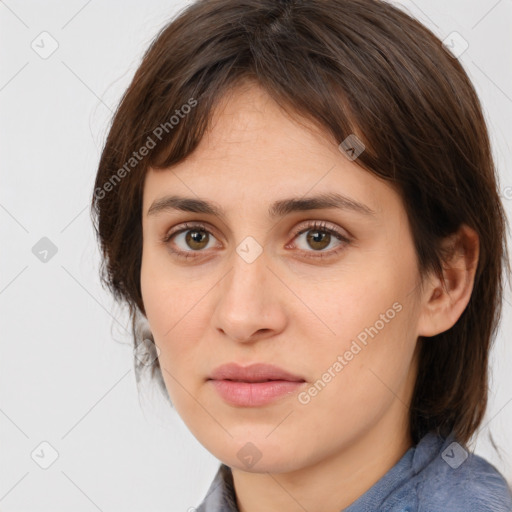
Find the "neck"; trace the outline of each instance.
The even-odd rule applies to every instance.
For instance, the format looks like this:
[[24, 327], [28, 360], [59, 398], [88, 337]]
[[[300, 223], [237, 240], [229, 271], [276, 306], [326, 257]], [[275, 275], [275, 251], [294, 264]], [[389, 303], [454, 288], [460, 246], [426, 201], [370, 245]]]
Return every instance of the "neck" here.
[[386, 416], [369, 430], [358, 435], [357, 439], [351, 439], [349, 444], [328, 457], [312, 465], [301, 467], [290, 473], [252, 473], [232, 468], [234, 486], [237, 499], [237, 505], [240, 512], [291, 512], [315, 510], [315, 512], [338, 512], [353, 503], [391, 469], [412, 445], [409, 430], [407, 410], [398, 399]]

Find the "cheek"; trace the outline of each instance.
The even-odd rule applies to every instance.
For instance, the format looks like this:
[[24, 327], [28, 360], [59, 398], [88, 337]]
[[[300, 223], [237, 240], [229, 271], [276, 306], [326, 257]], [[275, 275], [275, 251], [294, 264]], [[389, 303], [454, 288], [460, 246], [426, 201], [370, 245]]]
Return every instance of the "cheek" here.
[[314, 294], [304, 295], [304, 302], [309, 303], [324, 323], [317, 320], [301, 324], [305, 339], [315, 340], [315, 343], [305, 343], [303, 347], [305, 357], [315, 365], [313, 379], [320, 379], [320, 387], [326, 382], [331, 391], [326, 394], [323, 390], [324, 399], [355, 406], [359, 400], [377, 401], [384, 395], [392, 395], [387, 386], [391, 389], [398, 389], [408, 373], [416, 343], [414, 325], [417, 314], [414, 291], [416, 275], [414, 266], [405, 263], [400, 267], [382, 264], [366, 271], [350, 272], [330, 283], [328, 288], [323, 288], [323, 298]]
[[141, 290], [147, 318], [151, 331], [160, 350], [159, 358], [163, 376], [170, 393], [178, 385], [171, 375], [175, 377], [180, 382], [185, 382], [191, 378], [190, 368], [197, 368], [198, 348], [198, 340], [202, 339], [208, 316], [204, 308], [204, 296], [214, 283], [206, 282], [204, 278], [195, 280], [181, 275], [177, 272], [171, 272], [168, 265], [161, 259], [148, 254], [143, 259], [141, 267]]
[[141, 267], [141, 293], [147, 318], [155, 338], [161, 338], [162, 333], [165, 332], [165, 324], [170, 323], [172, 312], [170, 305], [172, 294], [171, 282], [167, 279], [163, 268], [145, 251], [143, 257]]
[[147, 319], [156, 344], [159, 348], [159, 362], [163, 379], [170, 399], [177, 411], [181, 414], [186, 407], [188, 396], [183, 394], [183, 386], [187, 389], [193, 390], [190, 381], [197, 367], [195, 351], [197, 344], [196, 340], [200, 338], [200, 323], [197, 308], [194, 308], [193, 299], [190, 295], [184, 295], [173, 279], [163, 279], [152, 272], [143, 276], [143, 296]]
[[175, 330], [173, 327], [192, 307], [191, 303], [195, 297], [193, 281], [186, 282], [182, 279], [180, 271], [174, 271], [168, 260], [168, 256], [164, 250], [148, 247], [143, 250], [141, 266], [141, 292], [148, 320], [152, 329], [153, 334], [163, 340]]
[[[380, 308], [377, 303], [373, 304], [366, 302], [365, 315], [359, 313], [360, 308], [348, 311], [341, 318], [345, 321], [338, 323], [338, 337], [323, 337], [323, 343], [306, 354], [313, 370], [310, 386], [306, 390], [306, 394], [299, 397], [299, 411], [308, 417], [315, 417], [308, 411], [329, 411], [330, 425], [325, 426], [326, 430], [333, 433], [342, 430], [348, 432], [364, 429], [374, 424], [389, 408], [394, 401], [399, 400], [407, 404], [406, 386], [415, 344], [408, 335], [409, 329], [408, 311], [405, 305], [392, 303], [390, 309], [385, 299]], [[387, 323], [379, 318], [379, 313], [387, 313]]]

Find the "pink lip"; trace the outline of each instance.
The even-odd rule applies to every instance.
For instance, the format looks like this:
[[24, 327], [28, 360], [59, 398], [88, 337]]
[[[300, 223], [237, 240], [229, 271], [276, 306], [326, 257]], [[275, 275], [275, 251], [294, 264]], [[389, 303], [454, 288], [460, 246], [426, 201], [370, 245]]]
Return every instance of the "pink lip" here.
[[230, 363], [216, 368], [212, 373], [209, 379], [216, 390], [224, 400], [233, 405], [254, 407], [267, 404], [284, 395], [294, 392], [306, 382], [302, 377], [290, 373], [276, 366], [260, 363], [253, 364], [245, 368], [235, 363]]

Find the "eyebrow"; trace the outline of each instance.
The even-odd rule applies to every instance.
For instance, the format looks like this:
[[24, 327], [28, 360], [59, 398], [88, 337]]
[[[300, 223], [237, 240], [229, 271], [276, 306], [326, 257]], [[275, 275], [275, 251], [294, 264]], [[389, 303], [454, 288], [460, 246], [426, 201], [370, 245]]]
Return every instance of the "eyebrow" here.
[[[275, 201], [269, 208], [268, 214], [271, 219], [282, 217], [293, 212], [333, 208], [351, 211], [369, 216], [375, 216], [376, 212], [366, 205], [348, 197], [334, 192], [331, 192], [305, 198], [289, 198]], [[186, 197], [175, 195], [169, 195], [156, 200], [152, 204], [147, 212], [147, 216], [152, 216], [164, 212], [175, 210], [213, 215], [225, 221], [225, 214], [222, 208], [218, 204], [201, 199]]]

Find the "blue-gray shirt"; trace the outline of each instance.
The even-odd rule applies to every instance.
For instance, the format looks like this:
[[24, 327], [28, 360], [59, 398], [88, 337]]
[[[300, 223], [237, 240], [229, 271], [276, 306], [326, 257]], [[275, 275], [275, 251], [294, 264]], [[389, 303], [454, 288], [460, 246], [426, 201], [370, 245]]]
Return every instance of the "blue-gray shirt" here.
[[[512, 494], [504, 478], [498, 470], [483, 458], [470, 452], [454, 441], [453, 434], [444, 439], [430, 432], [422, 438], [416, 446], [411, 447], [391, 469], [369, 489], [347, 508], [339, 512], [512, 512]], [[203, 501], [196, 512], [239, 512], [236, 502], [231, 469], [222, 463]]]

